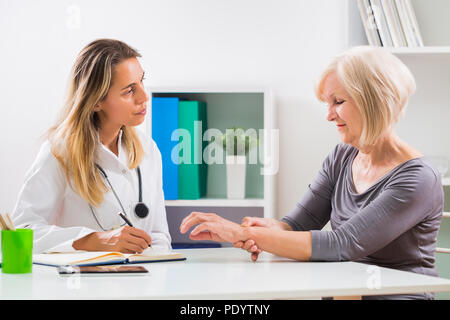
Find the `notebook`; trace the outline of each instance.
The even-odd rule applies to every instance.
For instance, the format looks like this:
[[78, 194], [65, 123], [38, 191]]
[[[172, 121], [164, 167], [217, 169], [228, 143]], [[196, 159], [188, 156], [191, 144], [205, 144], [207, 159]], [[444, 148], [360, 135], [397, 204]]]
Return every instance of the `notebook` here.
[[34, 254], [33, 257], [33, 263], [41, 265], [53, 266], [57, 267], [66, 265], [81, 266], [91, 266], [117, 264], [124, 264], [145, 263], [171, 261], [181, 261], [187, 259], [180, 253], [171, 251], [167, 252], [162, 252], [150, 248], [145, 250], [142, 254], [128, 254], [117, 252], [96, 252], [80, 251], [68, 253], [56, 253]]

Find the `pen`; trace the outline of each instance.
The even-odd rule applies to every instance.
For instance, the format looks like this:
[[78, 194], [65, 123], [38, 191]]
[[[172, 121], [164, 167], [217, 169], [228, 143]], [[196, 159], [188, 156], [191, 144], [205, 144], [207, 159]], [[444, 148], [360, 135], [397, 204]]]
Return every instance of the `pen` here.
[[[118, 212], [118, 215], [125, 221], [128, 226], [133, 227], [133, 225], [132, 224], [122, 212]], [[148, 247], [152, 248], [151, 244], [149, 244]]]
[[130, 222], [122, 212], [118, 212], [118, 214], [126, 223], [128, 225], [131, 227], [133, 227], [132, 223]]

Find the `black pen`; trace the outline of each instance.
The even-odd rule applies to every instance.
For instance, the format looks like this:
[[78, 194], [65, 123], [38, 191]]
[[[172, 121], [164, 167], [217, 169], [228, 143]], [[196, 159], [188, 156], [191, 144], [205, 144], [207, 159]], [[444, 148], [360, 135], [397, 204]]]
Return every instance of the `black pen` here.
[[[132, 224], [122, 212], [118, 212], [118, 215], [125, 221], [128, 226], [133, 227], [133, 225]], [[152, 248], [151, 244], [149, 244], [148, 247]]]
[[133, 227], [133, 225], [132, 224], [122, 212], [118, 212], [118, 214], [126, 223], [128, 225], [131, 227]]

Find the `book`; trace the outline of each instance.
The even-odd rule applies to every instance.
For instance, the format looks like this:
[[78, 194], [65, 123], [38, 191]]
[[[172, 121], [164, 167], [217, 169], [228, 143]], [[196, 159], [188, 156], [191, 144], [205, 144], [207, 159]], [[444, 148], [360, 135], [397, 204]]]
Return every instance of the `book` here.
[[179, 98], [175, 97], [152, 97], [152, 137], [159, 149], [161, 154], [162, 164], [162, 174], [164, 198], [167, 200], [174, 200], [178, 199], [178, 167], [177, 163], [173, 161], [172, 156], [177, 154], [176, 150], [177, 146], [177, 137], [172, 137], [178, 128], [178, 110]]
[[189, 101], [179, 100], [178, 123], [180, 131], [179, 155], [178, 176], [178, 195], [179, 199], [197, 199], [206, 196], [207, 165], [203, 160], [203, 152], [207, 142], [203, 140], [203, 135], [207, 127], [206, 108], [206, 103], [197, 101]]
[[377, 25], [381, 40], [383, 47], [392, 47], [393, 43], [392, 39], [387, 23], [385, 15], [382, 8], [380, 0], [370, 0], [370, 2], [375, 20], [375, 21]]
[[368, 28], [372, 35], [371, 37], [374, 41], [377, 46], [383, 46], [382, 40], [380, 34], [379, 28], [375, 20], [374, 12], [373, 12], [370, 0], [362, 0], [367, 16], [367, 24]]
[[393, 44], [396, 47], [404, 47], [407, 45], [406, 40], [398, 14], [395, 7], [394, 0], [381, 0], [381, 4], [386, 17], [387, 24], [392, 38]]
[[57, 252], [53, 253], [33, 254], [33, 264], [36, 264], [56, 267], [68, 265], [75, 266], [95, 266], [100, 265], [123, 264], [145, 263], [171, 261], [181, 261], [186, 259], [181, 253], [173, 252], [163, 252], [149, 248], [141, 254], [128, 254], [117, 252], [103, 252], [81, 251], [66, 253], [61, 253]]
[[406, 9], [408, 13], [409, 20], [411, 25], [413, 35], [414, 35], [417, 46], [422, 47], [424, 46], [423, 40], [420, 32], [417, 20], [412, 4], [410, 0], [403, 0], [405, 4]]
[[418, 47], [418, 42], [417, 44], [416, 39], [413, 33], [413, 28], [410, 21], [408, 12], [406, 6], [406, 5], [403, 1], [399, 0], [396, 0], [395, 3], [400, 19], [403, 30], [404, 31], [408, 47]]
[[400, 33], [402, 40], [404, 46], [406, 47], [409, 45], [408, 44], [405, 31], [401, 21], [400, 15], [398, 11], [398, 7], [396, 3], [397, 0], [390, 0], [390, 4], [393, 12], [394, 14], [394, 20], [396, 20], [396, 25], [398, 25], [398, 29]]
[[373, 15], [368, 0], [357, 0], [357, 2], [362, 21], [364, 28], [365, 32], [369, 45], [374, 46], [381, 46], [381, 44], [376, 28]]

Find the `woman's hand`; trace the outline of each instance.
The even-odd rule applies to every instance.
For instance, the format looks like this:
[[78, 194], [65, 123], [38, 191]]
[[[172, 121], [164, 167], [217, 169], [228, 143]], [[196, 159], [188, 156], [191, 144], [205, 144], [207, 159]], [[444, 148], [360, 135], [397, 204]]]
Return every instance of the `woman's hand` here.
[[213, 213], [192, 212], [191, 214], [184, 218], [180, 226], [180, 232], [184, 234], [193, 226], [198, 225], [190, 232], [190, 239], [195, 240], [211, 240], [221, 242], [229, 242], [233, 243], [246, 240], [245, 230], [242, 226], [238, 224], [223, 218]]
[[251, 253], [251, 257], [252, 261], [256, 261], [259, 255], [262, 251], [263, 250], [259, 249], [254, 240], [250, 239], [245, 241], [240, 241], [233, 243], [233, 246], [236, 248], [240, 248], [247, 251]]
[[151, 243], [151, 237], [143, 230], [128, 226], [123, 226], [123, 227], [109, 231], [101, 232], [94, 232], [73, 242], [73, 247], [78, 250], [97, 251], [116, 251], [126, 253], [142, 253]]
[[[249, 227], [254, 226], [277, 229], [282, 230], [292, 230], [290, 226], [283, 222], [273, 219], [268, 218], [252, 217], [245, 217], [242, 221], [242, 226]], [[256, 261], [259, 255], [262, 251], [257, 245], [253, 239], [249, 239], [245, 241], [240, 241], [233, 243], [233, 246], [237, 248], [241, 248], [251, 253], [252, 261]]]
[[275, 219], [268, 218], [252, 217], [244, 217], [242, 220], [242, 226], [256, 226], [270, 228], [282, 230], [288, 230], [292, 231], [291, 227], [288, 224]]

